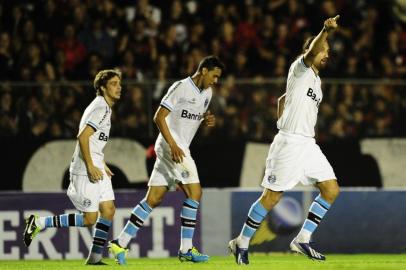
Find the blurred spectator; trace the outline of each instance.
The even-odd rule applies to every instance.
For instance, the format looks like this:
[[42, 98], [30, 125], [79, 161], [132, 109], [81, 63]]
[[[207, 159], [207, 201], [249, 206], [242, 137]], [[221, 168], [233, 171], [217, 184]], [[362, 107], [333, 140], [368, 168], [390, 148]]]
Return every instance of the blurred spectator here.
[[0, 80], [9, 80], [13, 77], [13, 73], [14, 65], [15, 65], [11, 49], [11, 43], [9, 34], [6, 32], [1, 32], [0, 35]]
[[64, 29], [64, 37], [57, 41], [56, 47], [60, 49], [64, 52], [65, 64], [65, 69], [67, 73], [72, 73], [77, 66], [82, 63], [86, 55], [86, 49], [82, 42], [78, 39], [77, 39], [74, 26], [71, 24], [67, 24]]
[[101, 56], [103, 61], [106, 65], [110, 65], [116, 52], [115, 51], [115, 40], [111, 37], [101, 19], [96, 17], [91, 23], [90, 29], [84, 29], [84, 31], [79, 34], [78, 38], [84, 45], [88, 53], [96, 53]]
[[3, 92], [0, 98], [0, 132], [1, 136], [5, 137], [17, 135], [18, 130], [17, 127], [17, 117], [13, 102], [13, 98], [10, 92]]
[[[16, 135], [55, 139], [75, 137], [83, 107], [95, 96], [90, 82], [69, 83], [73, 80], [88, 80], [104, 67], [117, 67], [122, 71], [125, 101], [116, 108], [120, 123], [113, 133], [137, 138], [153, 136], [152, 113], [172, 81], [191, 74], [196, 68], [201, 58], [208, 54], [218, 55], [226, 65], [224, 76], [213, 97], [212, 109], [218, 116], [216, 128], [211, 131], [202, 128], [202, 136], [216, 136], [269, 142], [276, 131], [276, 99], [284, 92], [285, 80], [290, 64], [300, 54], [303, 40], [319, 31], [325, 18], [340, 14], [340, 27], [330, 40], [330, 61], [323, 77], [348, 79], [349, 82], [323, 81], [323, 101], [320, 106], [318, 133], [321, 141], [369, 136], [406, 136], [406, 96], [403, 83], [395, 84], [406, 76], [406, 38], [404, 5], [402, 1], [350, 1], [314, 0], [310, 1], [288, 0], [218, 1], [212, 0], [166, 1], [148, 0], [126, 1], [84, 1], [31, 0], [27, 1], [1, 1], [0, 6], [0, 66], [1, 96], [0, 129], [4, 136]], [[352, 79], [382, 79], [379, 84]], [[5, 81], [17, 81], [25, 84], [21, 87]], [[381, 78], [391, 79], [388, 83]]]

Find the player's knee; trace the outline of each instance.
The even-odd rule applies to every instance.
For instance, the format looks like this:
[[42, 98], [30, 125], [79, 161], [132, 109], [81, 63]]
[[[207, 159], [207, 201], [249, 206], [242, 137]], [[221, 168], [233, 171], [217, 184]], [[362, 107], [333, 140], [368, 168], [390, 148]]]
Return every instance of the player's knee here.
[[152, 208], [154, 208], [160, 205], [162, 201], [163, 198], [159, 196], [148, 196], [147, 200], [147, 204]]
[[340, 191], [340, 189], [338, 185], [337, 184], [335, 185], [331, 185], [326, 188], [323, 190], [321, 190], [322, 196], [325, 200], [327, 200], [330, 204], [334, 202], [339, 195]]
[[269, 210], [273, 208], [280, 200], [282, 196], [283, 193], [282, 192], [278, 193], [274, 192], [266, 192], [261, 196], [261, 200], [260, 200], [264, 207]]
[[109, 205], [111, 206], [105, 207], [102, 209], [101, 210], [101, 214], [103, 218], [110, 220], [114, 217], [115, 211], [116, 209], [114, 205]]
[[331, 187], [330, 194], [330, 195], [334, 201], [337, 197], [338, 197], [340, 193], [340, 189], [338, 185], [335, 185], [332, 189]]
[[202, 190], [197, 190], [192, 192], [191, 191], [189, 198], [195, 201], [200, 202], [202, 195]]
[[93, 213], [88, 213], [83, 216], [84, 221], [84, 225], [87, 226], [92, 226], [96, 224], [98, 216], [96, 212], [95, 214]]

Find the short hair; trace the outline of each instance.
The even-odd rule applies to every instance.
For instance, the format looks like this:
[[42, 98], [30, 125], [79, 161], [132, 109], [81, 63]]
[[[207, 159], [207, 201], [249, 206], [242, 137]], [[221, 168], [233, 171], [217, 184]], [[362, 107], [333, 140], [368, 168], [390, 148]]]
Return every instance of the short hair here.
[[303, 53], [310, 48], [310, 46], [312, 42], [316, 37], [317, 36], [311, 36], [307, 38], [306, 39], [303, 45], [302, 50]]
[[94, 85], [94, 89], [96, 90], [96, 95], [101, 96], [99, 95], [103, 95], [101, 89], [102, 86], [106, 87], [108, 81], [112, 78], [116, 76], [118, 76], [121, 80], [121, 72], [117, 70], [111, 69], [106, 69], [108, 70], [103, 70], [99, 71], [95, 77], [93, 85]]
[[204, 68], [207, 68], [209, 71], [212, 70], [217, 67], [223, 70], [225, 69], [225, 65], [221, 62], [217, 56], [211, 55], [209, 56], [207, 56], [201, 60], [198, 67], [198, 71], [200, 71]]

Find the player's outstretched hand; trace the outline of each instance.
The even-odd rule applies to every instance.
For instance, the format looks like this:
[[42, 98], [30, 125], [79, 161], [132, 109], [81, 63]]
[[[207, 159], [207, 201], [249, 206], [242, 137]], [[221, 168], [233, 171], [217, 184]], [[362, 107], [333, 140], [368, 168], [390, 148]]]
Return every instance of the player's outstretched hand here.
[[87, 169], [89, 178], [91, 182], [95, 182], [99, 181], [103, 179], [103, 175], [102, 171], [98, 168], [94, 166], [89, 166]]
[[340, 15], [338, 15], [333, 18], [328, 18], [330, 19], [325, 20], [324, 24], [324, 28], [328, 33], [337, 29], [338, 26], [337, 21], [340, 17]]
[[214, 115], [208, 110], [204, 115], [204, 121], [206, 125], [206, 126], [210, 127], [214, 127], [216, 122], [216, 119]]
[[185, 155], [182, 149], [175, 143], [174, 144], [170, 144], [172, 159], [175, 163], [179, 163], [183, 162], [183, 157], [185, 157]]

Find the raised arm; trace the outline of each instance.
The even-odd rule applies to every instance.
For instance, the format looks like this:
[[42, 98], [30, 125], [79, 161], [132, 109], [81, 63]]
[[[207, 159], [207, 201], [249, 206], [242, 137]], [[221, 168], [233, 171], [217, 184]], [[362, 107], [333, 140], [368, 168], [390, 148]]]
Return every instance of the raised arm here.
[[339, 20], [340, 15], [338, 15], [333, 18], [328, 18], [330, 19], [325, 20], [323, 28], [320, 32], [311, 43], [309, 48], [304, 55], [304, 62], [307, 67], [311, 67], [314, 61], [317, 54], [323, 50], [323, 45], [326, 41], [328, 34], [335, 30], [338, 27], [337, 22], [338, 18]]

